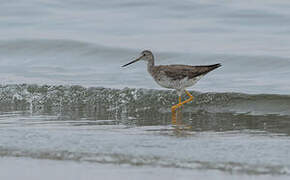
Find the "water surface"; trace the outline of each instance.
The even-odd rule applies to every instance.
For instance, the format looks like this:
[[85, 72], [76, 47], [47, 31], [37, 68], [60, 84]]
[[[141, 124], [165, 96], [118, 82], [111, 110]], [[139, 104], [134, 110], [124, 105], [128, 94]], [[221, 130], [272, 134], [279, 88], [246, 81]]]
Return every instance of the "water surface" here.
[[[174, 92], [157, 90], [131, 89], [86, 88], [79, 86], [48, 86], [24, 85], [1, 86], [1, 111], [0, 126], [1, 130], [0, 155], [4, 157], [28, 157], [37, 159], [68, 160], [94, 163], [115, 164], [121, 164], [133, 166], [142, 166], [199, 170], [217, 170], [227, 173], [240, 173], [250, 175], [289, 175], [289, 147], [289, 131], [289, 96], [275, 95], [252, 95], [229, 93], [204, 93], [192, 92], [197, 100], [183, 109], [183, 125], [190, 127], [183, 130], [172, 127], [170, 119], [171, 114], [169, 105], [174, 104], [176, 96]], [[247, 107], [246, 104], [254, 104]]]
[[[101, 1], [85, 0], [80, 2], [73, 0], [37, 0], [17, 1], [11, 0], [1, 3], [0, 10], [0, 121], [0, 166], [11, 170], [1, 179], [6, 179], [14, 174], [11, 167], [19, 167], [24, 170], [18, 174], [23, 175], [28, 163], [45, 165], [46, 174], [58, 171], [51, 167], [67, 170], [64, 166], [72, 167], [90, 174], [94, 168], [100, 169], [113, 168], [118, 176], [123, 173], [134, 175], [138, 180], [159, 173], [161, 179], [168, 179], [168, 174], [182, 179], [222, 177], [221, 179], [239, 178], [254, 179], [288, 178], [290, 171], [289, 139], [290, 106], [289, 87], [290, 68], [289, 37], [290, 19], [289, 2], [280, 0], [209, 1], [199, 0], [165, 1], [137, 1], [129, 0], [119, 1], [113, 0]], [[146, 64], [139, 62], [124, 69], [120, 66], [137, 57], [143, 49], [151, 49], [154, 53], [157, 64], [188, 64], [192, 65], [221, 63], [222, 67], [208, 74], [190, 90], [196, 99], [182, 108], [184, 130], [171, 126], [171, 116], [170, 107], [177, 102], [176, 92], [159, 88], [146, 71]]]

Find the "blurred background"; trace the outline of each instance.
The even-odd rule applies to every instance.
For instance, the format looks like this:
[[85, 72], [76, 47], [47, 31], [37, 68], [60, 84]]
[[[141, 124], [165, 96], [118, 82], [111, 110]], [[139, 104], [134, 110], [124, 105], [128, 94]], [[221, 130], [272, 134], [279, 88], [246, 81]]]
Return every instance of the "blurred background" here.
[[281, 94], [289, 94], [289, 68], [290, 64], [288, 47], [290, 43], [289, 31], [290, 25], [290, 18], [289, 3], [284, 1], [247, 1], [202, 1], [196, 0], [168, 1], [136, 1], [132, 0], [120, 1], [116, 0], [102, 1], [86, 0], [82, 1], [68, 0], [61, 1], [57, 0], [13, 0], [8, 2], [1, 2], [0, 27], [1, 38], [0, 47], [0, 79], [2, 84], [27, 83], [50, 84], [60, 84], [122, 88], [126, 87], [159, 88], [147, 74], [144, 63], [140, 63], [126, 69], [121, 69], [120, 66], [136, 57], [143, 49], [149, 49], [154, 52], [157, 64], [188, 64], [192, 65], [218, 63], [223, 63], [223, 68], [207, 76], [205, 81], [200, 81], [194, 89], [199, 91], [222, 92], [270, 93]]
[[[0, 167], [0, 179], [90, 179], [98, 177], [102, 179], [193, 179], [288, 179], [290, 174], [290, 94], [289, 78], [290, 74], [290, 2], [282, 0], [213, 0], [158, 0], [105, 0], [10, 0], [1, 2], [0, 9]], [[171, 126], [171, 106], [177, 102], [177, 96], [174, 91], [164, 90], [155, 83], [148, 73], [143, 61], [125, 68], [120, 66], [136, 58], [143, 49], [149, 49], [155, 54], [156, 64], [176, 64], [203, 65], [221, 63], [222, 67], [208, 74], [190, 89], [196, 99], [182, 109], [184, 130]]]

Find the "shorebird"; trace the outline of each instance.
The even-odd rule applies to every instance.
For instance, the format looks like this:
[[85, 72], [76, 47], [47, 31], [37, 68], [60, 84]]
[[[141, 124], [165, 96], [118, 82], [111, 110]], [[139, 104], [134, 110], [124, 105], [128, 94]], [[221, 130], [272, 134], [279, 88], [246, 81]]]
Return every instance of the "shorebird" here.
[[[181, 107], [184, 104], [189, 102], [193, 100], [193, 96], [185, 89], [192, 86], [205, 75], [211, 71], [221, 66], [221, 64], [204, 65], [200, 66], [180, 65], [179, 64], [173, 65], [160, 65], [156, 66], [155, 63], [154, 56], [152, 52], [148, 50], [141, 51], [140, 57], [122, 66], [123, 67], [127, 66], [138, 61], [143, 60], [147, 62], [147, 70], [151, 76], [152, 76], [156, 83], [165, 88], [174, 89], [176, 90], [179, 98], [179, 103], [171, 107], [172, 113], [172, 123], [176, 123], [176, 116], [174, 117], [177, 108]], [[182, 92], [185, 92], [190, 98], [184, 101], [181, 101]]]

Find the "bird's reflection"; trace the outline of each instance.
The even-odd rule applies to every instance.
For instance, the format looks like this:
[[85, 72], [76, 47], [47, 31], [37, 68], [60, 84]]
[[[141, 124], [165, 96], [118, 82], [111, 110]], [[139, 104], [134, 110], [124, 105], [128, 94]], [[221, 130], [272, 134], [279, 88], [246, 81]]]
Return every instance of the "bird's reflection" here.
[[182, 114], [183, 106], [180, 106], [180, 107], [175, 110], [177, 111], [173, 111], [172, 114], [172, 124], [174, 128], [176, 133], [180, 133], [187, 130], [192, 130], [192, 126], [188, 125], [189, 124], [184, 123], [182, 118], [183, 116]]

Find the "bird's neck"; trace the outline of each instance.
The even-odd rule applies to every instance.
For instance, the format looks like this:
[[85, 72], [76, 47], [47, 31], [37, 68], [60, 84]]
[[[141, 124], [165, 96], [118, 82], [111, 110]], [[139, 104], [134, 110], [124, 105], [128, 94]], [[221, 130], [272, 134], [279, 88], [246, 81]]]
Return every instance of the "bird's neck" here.
[[154, 58], [153, 58], [149, 60], [147, 66], [147, 70], [151, 75], [154, 65]]

